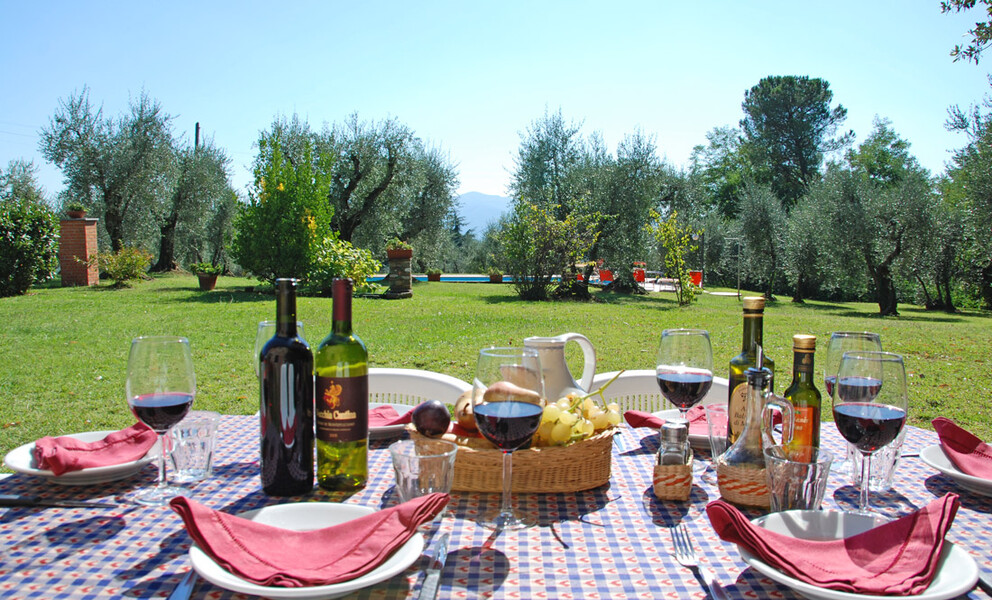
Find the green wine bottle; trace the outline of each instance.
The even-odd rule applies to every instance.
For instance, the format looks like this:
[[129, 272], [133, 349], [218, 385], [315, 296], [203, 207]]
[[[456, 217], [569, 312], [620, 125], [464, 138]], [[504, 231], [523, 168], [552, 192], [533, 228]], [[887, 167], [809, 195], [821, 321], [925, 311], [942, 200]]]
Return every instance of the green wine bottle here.
[[368, 380], [367, 351], [365, 345], [352, 331], [352, 281], [348, 279], [335, 279], [332, 283], [333, 306], [332, 311], [332, 331], [319, 345], [314, 358], [316, 419], [317, 481], [321, 488], [334, 491], [351, 491], [365, 487], [368, 470]]
[[808, 446], [819, 447], [820, 438], [821, 395], [814, 382], [814, 358], [816, 338], [812, 335], [796, 334], [793, 338], [794, 364], [792, 382], [785, 392], [784, 397], [793, 407], [795, 421], [793, 435], [791, 444], [795, 446]]
[[[728, 445], [735, 443], [743, 429], [746, 413], [747, 378], [746, 371], [750, 368], [757, 368], [756, 359], [756, 349], [759, 345], [763, 347], [763, 314], [765, 302], [764, 297], [744, 297], [743, 302], [743, 337], [742, 352], [731, 360], [729, 365], [728, 430]], [[767, 391], [774, 391], [774, 361], [764, 352], [763, 357], [763, 366], [773, 373], [767, 382]]]

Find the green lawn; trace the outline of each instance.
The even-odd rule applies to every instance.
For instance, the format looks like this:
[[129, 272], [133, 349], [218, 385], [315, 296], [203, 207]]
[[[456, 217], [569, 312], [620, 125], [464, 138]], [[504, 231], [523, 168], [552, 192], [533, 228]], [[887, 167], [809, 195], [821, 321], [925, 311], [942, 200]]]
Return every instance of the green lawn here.
[[[257, 321], [275, 318], [274, 297], [244, 290], [256, 281], [222, 277], [213, 292], [199, 292], [194, 276], [165, 275], [127, 289], [42, 287], [24, 296], [0, 299], [0, 318], [4, 324], [0, 349], [0, 453], [44, 435], [124, 427], [132, 420], [124, 398], [124, 374], [130, 339], [138, 335], [177, 334], [190, 338], [198, 380], [197, 408], [247, 415], [256, 411], [257, 387], [250, 359]], [[658, 335], [666, 327], [701, 327], [711, 331], [717, 375], [725, 375], [727, 361], [741, 350], [741, 307], [736, 297], [702, 295], [692, 307], [679, 308], [670, 292], [630, 297], [599, 293], [597, 303], [538, 303], [518, 301], [510, 285], [450, 283], [415, 283], [413, 298], [408, 300], [354, 299], [355, 330], [368, 345], [371, 365], [430, 369], [471, 380], [477, 350], [483, 346], [517, 344], [530, 335], [555, 335], [573, 330], [587, 336], [598, 349], [598, 370], [652, 368]], [[869, 330], [881, 333], [885, 349], [906, 355], [910, 378], [910, 423], [926, 428], [936, 415], [952, 417], [985, 439], [991, 439], [989, 359], [992, 320], [984, 313], [932, 314], [918, 307], [902, 305], [900, 318], [879, 318], [872, 304], [811, 302], [799, 307], [783, 297], [765, 309], [765, 344], [779, 367], [777, 391], [782, 392], [791, 375], [791, 335], [810, 332], [818, 337], [817, 362], [822, 360], [831, 330]], [[330, 298], [300, 298], [298, 313], [314, 346], [330, 329]], [[580, 369], [580, 352], [573, 348], [568, 352], [575, 369]]]

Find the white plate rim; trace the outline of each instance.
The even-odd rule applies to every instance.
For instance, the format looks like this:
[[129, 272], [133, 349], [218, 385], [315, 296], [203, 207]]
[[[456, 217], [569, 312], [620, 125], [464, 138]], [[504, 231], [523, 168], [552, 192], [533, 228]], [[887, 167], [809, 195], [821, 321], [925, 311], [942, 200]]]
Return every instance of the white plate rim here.
[[[377, 427], [369, 427], [369, 436], [373, 439], [378, 439], [390, 437], [402, 434], [406, 429], [406, 424], [393, 425]], [[369, 409], [381, 406], [390, 406], [397, 410], [398, 415], [402, 415], [412, 410], [416, 406], [402, 404], [378, 402], [369, 402]]]
[[[35, 442], [29, 442], [10, 451], [4, 457], [4, 466], [18, 473], [44, 478], [53, 483], [65, 485], [91, 485], [110, 482], [127, 478], [135, 474], [148, 464], [158, 458], [161, 446], [158, 439], [150, 450], [142, 457], [136, 460], [114, 465], [82, 469], [57, 476], [50, 470], [39, 469], [32, 466]], [[70, 437], [89, 442], [101, 439], [118, 430], [102, 430], [69, 434], [59, 437]]]
[[[912, 600], [951, 600], [971, 590], [977, 582], [979, 574], [977, 564], [971, 556], [952, 542], [947, 541], [944, 546], [935, 580], [921, 595], [898, 596]], [[870, 600], [887, 596], [882, 596], [851, 593], [819, 587], [794, 578], [765, 563], [742, 547], [738, 545], [738, 550], [742, 558], [747, 564], [766, 577], [797, 592], [805, 597], [815, 600]], [[752, 519], [752, 523], [762, 526], [767, 519], [790, 513], [807, 513], [821, 515], [839, 514], [846, 519], [864, 519], [867, 524], [870, 517], [838, 511], [786, 511], [782, 513], [772, 513]], [[960, 566], [964, 571], [952, 577], [940, 589], [932, 589], [949, 562]]]
[[[690, 445], [693, 449], [706, 450], [706, 451], [710, 450], [709, 440], [709, 436], [690, 433], [688, 437]], [[681, 412], [677, 409], [668, 409], [652, 413], [652, 416], [658, 417], [667, 420], [678, 418]]]
[[[224, 569], [193, 543], [189, 549], [189, 558], [193, 569], [206, 580], [229, 591], [254, 595], [277, 600], [314, 600], [338, 597], [383, 581], [403, 572], [420, 557], [425, 545], [422, 534], [417, 532], [384, 562], [368, 573], [352, 580], [324, 586], [293, 587], [264, 586], [249, 582]], [[239, 513], [238, 516], [265, 523], [275, 517], [280, 517], [297, 512], [308, 512], [312, 520], [315, 511], [332, 520], [322, 521], [318, 518], [310, 521], [314, 529], [352, 520], [376, 512], [373, 508], [361, 505], [323, 502], [294, 502], [264, 507], [260, 509]]]
[[992, 480], [974, 476], [961, 472], [946, 455], [940, 445], [936, 444], [927, 447], [920, 451], [920, 458], [928, 465], [946, 475], [965, 488], [981, 495], [992, 496]]

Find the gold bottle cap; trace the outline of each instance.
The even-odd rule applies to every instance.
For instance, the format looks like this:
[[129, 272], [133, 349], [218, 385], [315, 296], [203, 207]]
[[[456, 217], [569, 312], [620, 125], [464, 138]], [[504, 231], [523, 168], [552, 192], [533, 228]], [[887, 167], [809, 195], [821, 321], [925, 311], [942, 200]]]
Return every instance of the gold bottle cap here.
[[793, 337], [793, 348], [797, 350], [815, 350], [816, 342], [816, 338], [814, 335], [802, 334], [795, 334]]
[[743, 298], [743, 308], [746, 310], [763, 310], [765, 306], [765, 297], [747, 297]]

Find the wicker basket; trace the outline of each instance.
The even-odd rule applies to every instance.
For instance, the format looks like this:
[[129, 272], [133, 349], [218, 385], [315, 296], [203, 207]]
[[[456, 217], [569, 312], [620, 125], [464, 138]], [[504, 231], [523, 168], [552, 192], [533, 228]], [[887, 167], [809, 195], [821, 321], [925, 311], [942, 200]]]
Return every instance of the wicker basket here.
[[769, 509], [770, 505], [770, 495], [766, 475], [766, 469], [730, 466], [717, 463], [717, 474], [719, 490], [724, 499], [736, 505]]
[[694, 460], [690, 457], [689, 463], [684, 465], [654, 465], [653, 488], [655, 496], [661, 500], [687, 501], [690, 497], [693, 479], [692, 469]]
[[[585, 440], [568, 445], [525, 449], [513, 452], [512, 465], [512, 491], [520, 493], [555, 493], [580, 491], [594, 488], [607, 484], [611, 476], [612, 448], [612, 439], [615, 429], [607, 429]], [[502, 452], [498, 450], [473, 448], [460, 444], [456, 456], [453, 490], [469, 492], [502, 492]], [[413, 437], [420, 435], [412, 432]]]

